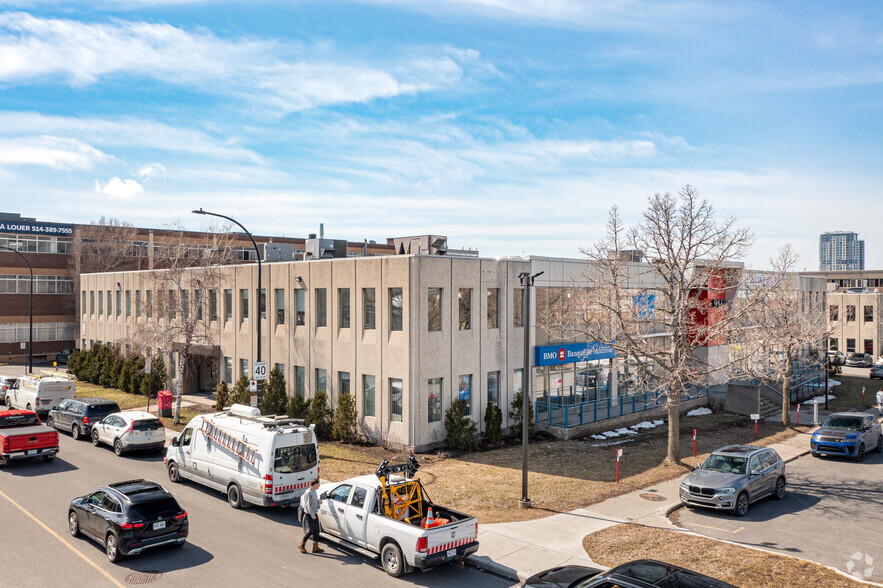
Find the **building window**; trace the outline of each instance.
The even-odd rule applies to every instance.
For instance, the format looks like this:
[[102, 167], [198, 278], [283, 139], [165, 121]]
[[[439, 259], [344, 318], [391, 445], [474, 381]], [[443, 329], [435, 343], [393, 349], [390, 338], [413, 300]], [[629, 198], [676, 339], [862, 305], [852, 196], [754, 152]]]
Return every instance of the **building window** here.
[[428, 331], [441, 331], [442, 313], [442, 288], [437, 288], [433, 287], [428, 289]]
[[514, 395], [521, 393], [522, 389], [523, 372], [523, 368], [513, 369], [513, 386], [512, 390]]
[[487, 329], [495, 329], [499, 327], [499, 289], [495, 288], [489, 288], [487, 291]]
[[82, 291], [81, 292], [81, 314], [87, 314], [87, 306], [86, 291], [84, 290]]
[[190, 312], [190, 301], [189, 290], [181, 290], [181, 300], [183, 321], [188, 323]]
[[116, 292], [116, 316], [121, 318], [122, 314], [122, 295], [123, 295], [122, 291], [118, 289]]
[[224, 356], [224, 381], [230, 386], [233, 382], [233, 361], [231, 357]]
[[274, 292], [275, 303], [276, 325], [284, 325], [285, 323], [284, 289], [275, 289]]
[[249, 368], [247, 359], [239, 358], [239, 369], [240, 377], [243, 376], [249, 377]]
[[316, 379], [316, 393], [321, 392], [327, 394], [326, 369], [315, 369]]
[[136, 318], [141, 318], [142, 316], [143, 309], [142, 290], [135, 290], [135, 308]]
[[[95, 291], [90, 291], [90, 314], [93, 315], [95, 314]], [[99, 291], [99, 298], [100, 300], [100, 295], [101, 293]], [[100, 310], [99, 313], [100, 315]]]
[[847, 338], [847, 353], [854, 353], [855, 351], [855, 339], [853, 338]]
[[431, 423], [441, 421], [442, 411], [441, 403], [442, 395], [442, 378], [433, 378], [428, 380], [428, 422]]
[[232, 289], [225, 289], [223, 292], [223, 301], [224, 309], [225, 323], [231, 321], [232, 321], [233, 312], [232, 293]]
[[487, 373], [487, 395], [488, 401], [498, 406], [500, 402], [499, 393], [499, 386], [500, 372], [496, 371]]
[[176, 299], [175, 290], [168, 290], [167, 306], [168, 320], [175, 320], [177, 315], [176, 310]]
[[316, 306], [316, 327], [326, 327], [327, 325], [326, 288], [318, 288], [315, 290]]
[[152, 318], [153, 314], [153, 291], [149, 289], [146, 293], [147, 314], [147, 318]]
[[364, 330], [375, 330], [376, 312], [376, 307], [375, 288], [363, 288], [363, 304], [364, 326]]
[[838, 339], [836, 338], [830, 338], [829, 343], [829, 349], [833, 351], [837, 351], [838, 349]]
[[350, 384], [350, 372], [338, 372], [338, 398], [343, 395], [351, 393]]
[[281, 363], [274, 363], [274, 369], [278, 369], [280, 373], [284, 376], [285, 370], [285, 365]]
[[218, 320], [217, 291], [216, 289], [209, 289], [209, 320], [213, 322]]
[[865, 305], [864, 308], [864, 322], [873, 322], [874, 318], [873, 317], [874, 312], [873, 311], [873, 306]]
[[338, 293], [339, 321], [339, 328], [350, 328], [350, 288], [339, 288]]
[[306, 395], [305, 382], [305, 368], [302, 366], [294, 366], [295, 378], [295, 394], [299, 396], [302, 399], [304, 399]]
[[856, 309], [854, 305], [846, 305], [846, 322], [852, 322], [856, 320]]
[[125, 290], [125, 302], [126, 312], [125, 317], [132, 317], [132, 303], [131, 290]]
[[522, 317], [523, 313], [524, 295], [524, 288], [518, 288], [513, 290], [513, 327], [523, 327], [523, 321]]
[[195, 292], [194, 309], [194, 313], [196, 321], [203, 321], [203, 298], [204, 294], [202, 289], [197, 289]]
[[472, 398], [471, 396], [472, 388], [472, 375], [459, 375], [458, 398], [466, 404], [466, 416], [471, 415], [471, 402]]
[[402, 422], [403, 418], [403, 383], [401, 379], [395, 379], [389, 378], [390, 400], [390, 421]]
[[363, 404], [364, 416], [369, 417], [375, 417], [375, 376], [365, 374], [367, 375], [363, 375]]
[[402, 288], [389, 288], [390, 308], [390, 331], [403, 331], [403, 292]]
[[300, 290], [295, 290], [295, 299], [296, 321], [296, 325], [301, 326], [305, 325], [305, 306], [306, 308], [305, 298], [306, 290], [298, 289]]
[[240, 289], [240, 324], [248, 322], [249, 316], [248, 294], [249, 295], [248, 289]]
[[177, 351], [173, 351], [169, 353], [169, 363], [170, 369], [169, 373], [172, 378], [177, 378]]
[[460, 288], [458, 292], [459, 317], [459, 330], [467, 330], [471, 329], [472, 288]]
[[864, 353], [868, 354], [872, 356], [874, 355], [873, 342], [873, 340], [869, 339], [865, 339], [864, 342]]
[[261, 323], [266, 323], [267, 319], [266, 312], [266, 289], [260, 289], [258, 298], [259, 300], [259, 311]]

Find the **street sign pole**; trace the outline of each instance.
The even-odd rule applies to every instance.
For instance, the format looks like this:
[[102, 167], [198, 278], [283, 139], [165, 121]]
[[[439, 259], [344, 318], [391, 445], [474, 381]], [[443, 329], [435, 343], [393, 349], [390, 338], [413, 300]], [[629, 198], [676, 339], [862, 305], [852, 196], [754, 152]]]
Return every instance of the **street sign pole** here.
[[623, 450], [624, 449], [620, 448], [617, 450], [616, 465], [616, 482], [619, 483], [620, 477], [620, 459], [623, 454]]

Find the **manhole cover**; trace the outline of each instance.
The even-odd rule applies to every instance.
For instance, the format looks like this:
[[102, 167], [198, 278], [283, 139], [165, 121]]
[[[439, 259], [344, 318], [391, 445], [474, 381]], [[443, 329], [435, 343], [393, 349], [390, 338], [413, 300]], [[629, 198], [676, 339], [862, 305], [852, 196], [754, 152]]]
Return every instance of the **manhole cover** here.
[[162, 577], [162, 573], [155, 571], [148, 571], [146, 572], [136, 572], [129, 575], [125, 578], [125, 582], [129, 584], [145, 584], [157, 581]]
[[666, 499], [665, 497], [658, 494], [647, 493], [643, 493], [639, 496], [645, 500], [657, 502], [665, 501]]

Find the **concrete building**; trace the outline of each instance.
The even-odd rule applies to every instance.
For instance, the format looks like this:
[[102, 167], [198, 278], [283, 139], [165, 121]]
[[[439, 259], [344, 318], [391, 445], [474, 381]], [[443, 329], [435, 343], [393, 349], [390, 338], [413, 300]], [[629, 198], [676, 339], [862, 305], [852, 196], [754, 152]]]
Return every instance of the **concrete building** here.
[[865, 266], [865, 254], [864, 241], [859, 239], [857, 233], [839, 231], [837, 232], [827, 232], [820, 235], [819, 254], [819, 268], [820, 272], [851, 270], [863, 270]]
[[855, 352], [871, 354], [875, 359], [883, 353], [883, 322], [880, 317], [880, 313], [883, 308], [883, 294], [878, 289], [848, 288], [827, 293], [829, 329], [831, 333], [830, 337], [829, 348], [847, 353]]

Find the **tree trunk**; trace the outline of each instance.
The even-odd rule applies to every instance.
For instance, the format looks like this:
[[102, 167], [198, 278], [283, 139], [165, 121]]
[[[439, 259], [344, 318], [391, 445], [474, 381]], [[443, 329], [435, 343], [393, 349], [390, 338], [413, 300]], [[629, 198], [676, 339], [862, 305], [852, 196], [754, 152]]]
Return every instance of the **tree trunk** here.
[[679, 441], [679, 420], [680, 414], [679, 410], [680, 398], [680, 390], [674, 390], [669, 386], [668, 400], [667, 404], [668, 412], [668, 440], [666, 462], [673, 465], [681, 465]]
[[786, 368], [782, 384], [782, 421], [783, 425], [788, 426], [790, 425], [790, 400], [789, 396], [790, 390], [790, 383], [793, 369], [789, 353], [789, 357], [786, 360]]

